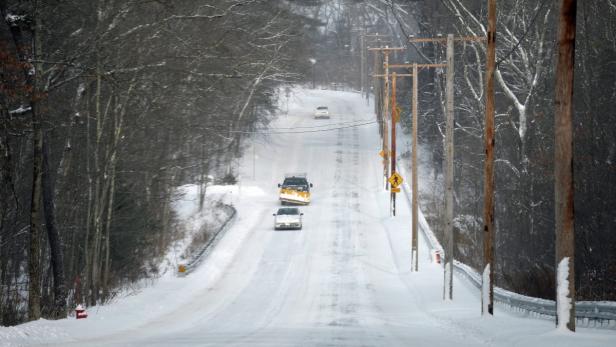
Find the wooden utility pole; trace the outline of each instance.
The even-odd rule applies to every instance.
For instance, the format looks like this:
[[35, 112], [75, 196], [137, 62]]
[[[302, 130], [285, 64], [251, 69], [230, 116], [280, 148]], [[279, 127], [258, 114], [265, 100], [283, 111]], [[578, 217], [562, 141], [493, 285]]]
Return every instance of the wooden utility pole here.
[[484, 178], [483, 237], [483, 246], [484, 262], [482, 288], [482, 315], [493, 315], [494, 246], [494, 148], [495, 144], [494, 133], [494, 86], [496, 23], [496, 0], [488, 0], [488, 21], [487, 44], [486, 71], [486, 89], [485, 132], [484, 136], [485, 146]]
[[447, 35], [447, 67], [446, 90], [446, 138], [445, 149], [446, 159], [445, 182], [445, 237], [447, 250], [445, 256], [445, 273], [444, 298], [453, 299], [453, 272], [454, 250], [453, 209], [453, 176], [454, 167], [453, 163], [454, 149], [454, 72], [454, 47], [453, 42], [454, 38], [452, 34]]
[[411, 150], [412, 156], [411, 168], [412, 200], [412, 227], [411, 248], [412, 252], [411, 257], [411, 269], [418, 272], [418, 209], [419, 211], [418, 202], [419, 195], [418, 184], [418, 165], [417, 161], [418, 125], [418, 113], [417, 109], [418, 97], [418, 72], [419, 68], [443, 68], [448, 65], [442, 64], [420, 64], [415, 63], [411, 64], [391, 64], [390, 68], [412, 68], [412, 73], [408, 75], [399, 74], [398, 76], [413, 76], [412, 114], [412, 146]]
[[[362, 85], [364, 89], [366, 101], [369, 102], [369, 97], [370, 91], [368, 87], [367, 82], [365, 79], [368, 71], [364, 71], [368, 68], [368, 58], [366, 55], [366, 38], [372, 38], [376, 39], [377, 46], [379, 45], [382, 37], [390, 37], [390, 35], [381, 35], [376, 33], [374, 34], [362, 34], [362, 57], [363, 61], [362, 74]], [[373, 60], [374, 60], [373, 74], [378, 74], [378, 61], [377, 59], [378, 51], [374, 50]], [[377, 89], [373, 82], [373, 92], [376, 98]], [[375, 101], [375, 113], [377, 113], [377, 106]]]
[[[413, 75], [409, 74], [398, 74], [394, 72], [391, 75], [392, 81], [391, 114], [390, 118], [391, 126], [389, 130], [391, 134], [390, 167], [390, 176], [385, 177], [388, 185], [391, 181], [390, 210], [392, 215], [396, 216], [396, 193], [400, 192], [399, 184], [394, 184], [399, 176], [397, 173], [396, 164], [396, 128], [399, 118], [396, 95], [396, 87], [397, 77], [409, 77]], [[383, 77], [388, 78], [390, 75], [373, 75], [373, 77]], [[386, 127], [382, 131], [389, 131]]]
[[[395, 71], [392, 75], [392, 89], [391, 122], [391, 164], [390, 171], [392, 175], [396, 170], [396, 133], [397, 111], [396, 88], [396, 74]], [[390, 207], [391, 213], [394, 217], [396, 214], [396, 196], [395, 187], [391, 187], [390, 192]]]
[[389, 84], [389, 51], [385, 50], [387, 51], [383, 51], [384, 55], [384, 66], [385, 82], [384, 86], [385, 90], [384, 104], [383, 115], [383, 157], [384, 162], [383, 163], [383, 173], [385, 185], [385, 189], [388, 190], [389, 186], [388, 178], [389, 176], [388, 167], [390, 154], [390, 150], [388, 148], [388, 127], [387, 120], [389, 109], [389, 99], [390, 95]]
[[[375, 98], [374, 105], [375, 112], [378, 116], [379, 110], [379, 102], [377, 102], [377, 95], [378, 93], [380, 99], [381, 94], [380, 87], [377, 83], [378, 79], [373, 78], [373, 84], [374, 100]], [[378, 57], [378, 51], [374, 51], [374, 56], [373, 60], [374, 60], [373, 74], [377, 74], [379, 69], [378, 68], [379, 64]], [[381, 134], [381, 138], [383, 136], [382, 132]]]
[[556, 272], [556, 325], [561, 328], [575, 331], [575, 282], [574, 259], [575, 240], [574, 235], [574, 215], [573, 154], [573, 132], [572, 128], [574, 68], [576, 25], [576, 16], [577, 0], [561, 0], [561, 5], [558, 32], [558, 58], [556, 70], [555, 115], [555, 194]]
[[412, 235], [411, 246], [412, 250], [411, 259], [412, 268], [416, 273], [418, 270], [418, 193], [417, 160], [418, 114], [418, 108], [418, 67], [417, 63], [413, 63], [412, 74], [413, 81], [412, 92], [412, 163], [411, 167], [412, 173]]
[[[400, 51], [406, 49], [402, 47], [381, 47], [379, 48], [369, 48], [368, 51], [373, 51], [382, 52], [384, 55], [384, 63], [383, 63], [385, 83], [385, 90], [383, 110], [383, 127], [382, 125], [383, 137], [382, 149], [383, 157], [383, 173], [385, 184], [385, 189], [389, 191], [389, 184], [388, 179], [390, 175], [389, 169], [390, 157], [390, 150], [388, 147], [389, 138], [388, 134], [389, 130], [388, 128], [387, 117], [389, 113], [389, 100], [390, 96], [389, 79], [389, 53], [393, 51]], [[375, 74], [374, 77], [381, 77]]]
[[362, 33], [360, 37], [360, 49], [361, 53], [360, 60], [360, 87], [361, 95], [363, 96], [365, 91], [366, 95], [367, 95], [368, 91], [367, 93], [366, 78], [365, 65], [366, 60], [365, 41], [365, 35]]
[[[454, 101], [454, 50], [453, 43], [459, 41], [485, 41], [486, 37], [476, 36], [455, 37], [449, 34], [446, 38], [439, 37], [435, 38], [411, 38], [408, 42], [419, 43], [445, 43], [447, 46], [447, 64], [421, 64], [417, 66], [421, 67], [440, 68], [447, 67], [446, 103], [447, 107], [445, 145], [445, 161], [444, 166], [446, 170], [445, 177], [445, 211], [444, 218], [446, 245], [447, 248], [445, 258], [446, 260], [444, 278], [443, 299], [452, 299], [453, 279], [453, 252], [455, 244], [453, 229], [453, 146], [454, 130], [453, 132], [454, 117], [454, 109], [453, 105]], [[414, 216], [413, 221], [413, 234], [417, 233], [417, 220]], [[413, 197], [420, 195], [416, 187], [413, 190]], [[413, 249], [417, 248], [416, 240], [414, 235], [413, 240]], [[415, 157], [412, 164], [415, 168], [417, 165]], [[415, 205], [414, 209], [419, 208]]]

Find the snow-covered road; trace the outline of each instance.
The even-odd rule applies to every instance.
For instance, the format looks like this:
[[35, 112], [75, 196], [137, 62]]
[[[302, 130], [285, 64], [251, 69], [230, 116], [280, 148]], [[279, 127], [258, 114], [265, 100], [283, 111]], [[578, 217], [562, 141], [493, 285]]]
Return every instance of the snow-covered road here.
[[[453, 303], [442, 301], [442, 267], [429, 261], [427, 246], [420, 237], [420, 273], [410, 272], [410, 216], [408, 204], [401, 194], [398, 199], [398, 216], [389, 217], [389, 194], [383, 190], [379, 152], [379, 138], [376, 124], [348, 127], [355, 123], [375, 120], [371, 110], [357, 93], [297, 89], [290, 102], [288, 115], [281, 115], [271, 126], [274, 133], [254, 142], [241, 163], [241, 186], [234, 190], [231, 198], [238, 211], [238, 219], [200, 268], [186, 277], [163, 281], [135, 296], [116, 302], [85, 320], [41, 321], [27, 324], [22, 330], [37, 338], [15, 337], [16, 330], [0, 330], [0, 342], [82, 346], [104, 345], [153, 346], [429, 346], [601, 346], [616, 345], [615, 331], [582, 329], [575, 334], [555, 330], [553, 322], [516, 316], [498, 309], [494, 318], [481, 318], [478, 292], [462, 280], [455, 278]], [[278, 206], [276, 186], [287, 172], [306, 172], [313, 185], [311, 205], [300, 208], [304, 214], [304, 229], [300, 231], [274, 231], [272, 214]], [[311, 113], [319, 105], [330, 106], [331, 120], [314, 120]], [[314, 131], [339, 127], [333, 131]]]

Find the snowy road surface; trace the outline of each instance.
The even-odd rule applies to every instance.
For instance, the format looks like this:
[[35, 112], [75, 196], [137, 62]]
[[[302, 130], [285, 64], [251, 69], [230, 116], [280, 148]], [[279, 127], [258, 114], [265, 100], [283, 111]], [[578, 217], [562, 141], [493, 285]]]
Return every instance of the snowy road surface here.
[[[408, 205], [401, 194], [398, 199], [398, 217], [389, 217], [389, 196], [383, 189], [379, 152], [379, 138], [376, 124], [353, 127], [348, 126], [374, 119], [371, 110], [357, 93], [308, 90], [297, 90], [290, 101], [289, 115], [280, 115], [268, 131], [273, 133], [256, 140], [241, 162], [241, 185], [229, 195], [238, 211], [238, 219], [200, 268], [186, 277], [165, 279], [136, 295], [91, 311], [91, 317], [85, 320], [40, 321], [0, 330], [0, 344], [39, 344], [81, 346], [290, 346], [616, 346], [616, 332], [607, 330], [581, 329], [575, 334], [555, 330], [553, 322], [514, 315], [498, 308], [494, 318], [481, 318], [478, 292], [463, 280], [454, 279], [454, 302], [442, 302], [442, 267], [429, 262], [427, 246], [420, 237], [420, 273], [410, 273], [410, 215]], [[276, 186], [287, 172], [306, 172], [313, 185], [311, 205], [300, 208], [304, 214], [304, 229], [300, 231], [274, 231], [272, 214], [278, 206]], [[320, 105], [328, 105], [333, 118], [327, 120], [313, 120], [313, 110]], [[318, 131], [335, 127], [341, 128], [333, 131]]]

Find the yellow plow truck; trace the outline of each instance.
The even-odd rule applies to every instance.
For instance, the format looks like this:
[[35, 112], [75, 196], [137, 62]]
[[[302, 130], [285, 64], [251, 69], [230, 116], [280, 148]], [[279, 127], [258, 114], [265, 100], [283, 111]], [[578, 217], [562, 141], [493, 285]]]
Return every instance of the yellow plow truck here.
[[310, 189], [313, 184], [308, 182], [305, 173], [301, 174], [286, 174], [283, 184], [277, 184], [280, 189], [279, 198], [282, 204], [308, 205], [310, 202]]

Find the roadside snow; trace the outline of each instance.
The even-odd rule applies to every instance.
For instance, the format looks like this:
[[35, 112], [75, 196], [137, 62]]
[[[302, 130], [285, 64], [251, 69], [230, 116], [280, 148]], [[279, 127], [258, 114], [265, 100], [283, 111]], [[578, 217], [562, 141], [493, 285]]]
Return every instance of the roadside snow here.
[[[194, 237], [206, 226], [213, 229], [222, 224], [230, 213], [220, 206], [221, 201], [229, 201], [232, 194], [237, 194], [238, 186], [208, 186], [203, 209], [199, 210], [198, 185], [186, 185], [177, 188], [178, 199], [171, 206], [178, 217], [183, 236], [171, 244], [159, 268], [161, 277], [157, 279], [145, 279], [126, 288], [110, 303], [88, 308], [88, 319], [76, 320], [74, 316], [55, 321], [42, 319], [11, 327], [0, 327], [0, 346], [18, 346], [42, 344], [65, 344], [60, 342], [106, 335], [121, 329], [135, 328], [159, 316], [169, 314], [190, 300], [192, 293], [198, 292], [215, 281], [220, 274], [220, 269], [228, 260], [228, 251], [221, 261], [219, 255], [213, 254], [211, 263], [216, 269], [208, 274], [208, 281], [196, 282], [177, 277], [177, 264], [182, 260]], [[259, 191], [259, 188], [245, 187], [245, 191], [252, 192]]]
[[[147, 346], [314, 346], [318, 345], [355, 346], [560, 346], [583, 347], [616, 345], [616, 331], [581, 328], [573, 335], [554, 329], [553, 322], [510, 314], [499, 305], [493, 319], [482, 319], [480, 292], [466, 281], [456, 281], [454, 301], [442, 299], [443, 266], [430, 262], [429, 251], [432, 241], [419, 234], [419, 272], [410, 272], [410, 215], [408, 201], [400, 197], [396, 217], [389, 216], [389, 194], [383, 190], [382, 167], [380, 163], [378, 129], [375, 124], [331, 132], [276, 135], [254, 145], [252, 154], [241, 159], [238, 186], [208, 186], [207, 194], [237, 208], [237, 219], [198, 268], [185, 277], [166, 276], [137, 294], [94, 309], [88, 319], [41, 320], [10, 328], [0, 328], [0, 345]], [[371, 110], [358, 93], [295, 89], [289, 99], [289, 114], [278, 117], [271, 125], [279, 128], [312, 127], [372, 117]], [[273, 232], [272, 214], [279, 205], [276, 186], [286, 172], [307, 172], [314, 185], [312, 204], [301, 207], [305, 220], [304, 230], [295, 232]], [[177, 202], [176, 212], [195, 228], [201, 224], [188, 218], [199, 213], [193, 205], [199, 201], [190, 197], [196, 187], [184, 187], [186, 200]], [[330, 121], [314, 121], [312, 111], [318, 105], [328, 105], [334, 118]]]
[[488, 308], [490, 297], [490, 264], [488, 263], [485, 267], [482, 276], [482, 303], [483, 315], [485, 316], [489, 316]]
[[558, 329], [568, 331], [567, 325], [570, 319], [571, 300], [569, 290], [569, 283], [568, 279], [569, 275], [569, 257], [564, 257], [558, 265], [557, 272], [557, 298], [556, 302], [557, 306], [558, 323]]
[[172, 208], [176, 215], [179, 221], [179, 229], [182, 234], [179, 238], [170, 245], [162, 262], [159, 267], [159, 273], [165, 276], [175, 277], [179, 264], [185, 261], [192, 254], [188, 254], [200, 243], [206, 242], [207, 238], [212, 237], [211, 233], [218, 229], [231, 215], [231, 210], [225, 207], [223, 201], [227, 199], [228, 192], [236, 189], [236, 186], [210, 186], [206, 187], [206, 197], [204, 200], [203, 207], [199, 210], [199, 185], [193, 184], [189, 184], [178, 187], [176, 190], [177, 199], [172, 203]]

